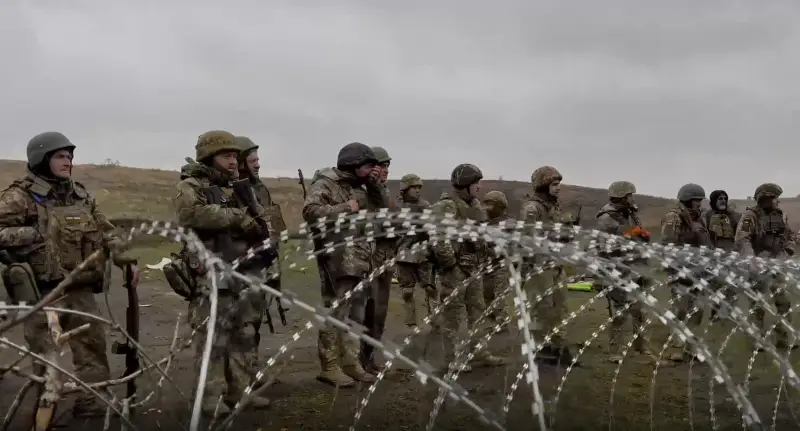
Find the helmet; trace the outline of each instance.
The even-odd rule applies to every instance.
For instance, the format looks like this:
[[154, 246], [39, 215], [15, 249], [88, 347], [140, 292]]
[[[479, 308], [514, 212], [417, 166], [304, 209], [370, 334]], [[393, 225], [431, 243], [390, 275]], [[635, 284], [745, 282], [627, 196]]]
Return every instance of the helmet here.
[[258, 150], [259, 146], [254, 143], [250, 138], [243, 136], [236, 136], [235, 139], [236, 144], [238, 145], [240, 149], [239, 160], [242, 161], [246, 159], [252, 152]]
[[773, 183], [766, 183], [757, 187], [754, 194], [754, 199], [757, 201], [764, 197], [780, 197], [783, 192], [782, 188], [778, 185]]
[[483, 199], [483, 202], [488, 205], [489, 204], [500, 206], [504, 208], [508, 208], [508, 202], [506, 196], [503, 192], [497, 191], [491, 191], [486, 193]]
[[371, 148], [377, 159], [380, 164], [388, 163], [392, 160], [387, 151], [382, 147], [373, 147]]
[[234, 135], [227, 131], [215, 130], [204, 133], [198, 137], [197, 143], [195, 147], [196, 151], [196, 161], [202, 162], [222, 152], [232, 151], [233, 152], [240, 152], [240, 147], [237, 143]]
[[339, 151], [337, 159], [337, 167], [340, 169], [354, 169], [370, 163], [377, 164], [378, 160], [373, 150], [365, 144], [355, 142], [346, 145]]
[[680, 188], [677, 195], [677, 199], [682, 202], [685, 202], [698, 199], [706, 199], [706, 194], [704, 190], [699, 184], [690, 183], [686, 184]]
[[401, 187], [401, 191], [404, 191], [412, 187], [422, 187], [423, 185], [421, 178], [417, 175], [413, 174], [406, 174], [400, 180], [402, 185]]
[[537, 169], [532, 173], [531, 177], [531, 181], [534, 188], [535, 189], [542, 187], [548, 186], [555, 181], [561, 181], [563, 178], [559, 171], [553, 167], [549, 166], [544, 166]]
[[460, 164], [452, 171], [451, 178], [451, 183], [454, 188], [466, 188], [482, 179], [483, 177], [482, 173], [477, 166], [470, 164]]
[[616, 181], [611, 184], [608, 189], [608, 193], [610, 198], [623, 198], [628, 195], [636, 193], [636, 189], [634, 184], [630, 182], [626, 181]]
[[58, 132], [44, 132], [31, 138], [26, 149], [28, 164], [31, 167], [37, 166], [46, 160], [47, 155], [58, 150], [66, 149], [72, 153], [76, 147], [66, 136]]

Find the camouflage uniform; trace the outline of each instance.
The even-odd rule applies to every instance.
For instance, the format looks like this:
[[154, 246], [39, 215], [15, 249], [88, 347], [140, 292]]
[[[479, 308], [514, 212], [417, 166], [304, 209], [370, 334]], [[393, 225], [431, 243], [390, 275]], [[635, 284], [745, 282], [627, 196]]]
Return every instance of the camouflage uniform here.
[[[710, 195], [709, 199], [711, 208], [704, 213], [703, 217], [708, 228], [713, 246], [726, 251], [735, 251], [735, 235], [741, 215], [728, 207], [722, 208], [717, 208], [717, 204], [718, 198], [723, 197], [727, 200], [729, 196], [724, 190], [715, 190]], [[713, 278], [710, 282], [713, 289], [722, 292], [728, 302], [732, 304], [736, 303], [737, 298], [735, 290], [720, 278]], [[711, 319], [717, 321], [718, 306], [711, 309]]]
[[[413, 253], [401, 253], [397, 260], [396, 272], [404, 303], [405, 316], [404, 321], [407, 326], [417, 326], [416, 305], [414, 298], [414, 289], [418, 284], [425, 290], [429, 312], [438, 305], [438, 296], [435, 286], [435, 281], [432, 273], [433, 269], [431, 263], [428, 259], [425, 250], [420, 250]], [[431, 205], [426, 200], [416, 197], [411, 197], [408, 192], [412, 187], [421, 188], [424, 184], [419, 176], [412, 174], [407, 174], [401, 178], [402, 187], [398, 199], [398, 205], [403, 208], [409, 208], [412, 212], [421, 213]], [[415, 241], [407, 237], [403, 242], [403, 249], [409, 250]]]
[[[119, 246], [122, 242], [110, 233], [115, 228], [100, 211], [94, 199], [80, 182], [53, 176], [50, 167], [51, 155], [60, 150], [74, 151], [75, 147], [62, 133], [46, 132], [32, 138], [27, 147], [28, 170], [25, 176], [15, 181], [0, 194], [0, 251], [4, 252], [7, 267], [2, 273], [3, 282], [13, 300], [32, 304], [51, 291], [73, 270], [93, 252], [107, 246]], [[110, 379], [104, 328], [97, 322], [75, 314], [62, 314], [59, 319], [63, 331], [68, 331], [88, 323], [89, 329], [69, 339], [76, 376], [87, 383], [104, 381]], [[75, 282], [67, 288], [65, 297], [57, 306], [89, 314], [99, 314], [99, 309], [92, 292], [102, 292], [104, 262], [99, 261], [77, 275]], [[50, 334], [45, 313], [39, 312], [23, 323], [25, 339], [33, 352], [47, 356], [59, 352]], [[73, 414], [77, 416], [102, 416], [106, 409], [90, 395], [80, 395], [75, 402]], [[134, 262], [120, 258], [114, 263], [120, 265]]]
[[[793, 256], [796, 239], [795, 234], [789, 225], [786, 214], [776, 206], [768, 205], [767, 202], [781, 196], [783, 192], [782, 188], [776, 184], [766, 183], [758, 187], [753, 195], [758, 206], [748, 208], [743, 215], [738, 226], [735, 237], [735, 243], [740, 252], [744, 255], [754, 255], [769, 258], [787, 258]], [[779, 315], [785, 315], [786, 320], [791, 322], [791, 316], [789, 312], [791, 305], [784, 276], [769, 274], [766, 279], [762, 278], [757, 279], [754, 289], [766, 298], [772, 293], [776, 310]], [[774, 329], [776, 344], [778, 348], [796, 347], [794, 340], [790, 340], [786, 329], [783, 324], [778, 324]], [[765, 313], [761, 305], [753, 302], [755, 324], [763, 329]]]
[[[618, 363], [622, 361], [621, 348], [623, 327], [629, 314], [632, 320], [634, 339], [634, 349], [646, 355], [652, 354], [647, 347], [648, 341], [645, 334], [640, 332], [644, 323], [644, 317], [641, 302], [632, 300], [625, 291], [619, 288], [612, 288], [607, 295], [609, 312], [613, 317], [609, 330], [609, 362]], [[614, 235], [625, 236], [631, 239], [646, 242], [650, 238], [643, 238], [639, 235], [632, 235], [633, 227], [641, 227], [641, 222], [636, 214], [637, 208], [632, 202], [626, 201], [626, 197], [636, 193], [636, 188], [632, 183], [625, 181], [613, 182], [609, 187], [609, 194], [610, 202], [600, 209], [597, 215], [597, 230]], [[601, 257], [620, 261], [627, 266], [635, 266], [646, 269], [647, 259], [639, 258], [629, 259], [622, 250], [610, 250], [599, 253]], [[636, 282], [643, 287], [651, 285], [652, 280], [641, 276]], [[628, 310], [619, 316], [616, 311], [622, 309], [627, 305], [629, 306]], [[609, 286], [601, 282], [597, 288], [603, 289]]]
[[[667, 212], [661, 223], [661, 240], [662, 244], [688, 245], [697, 247], [704, 246], [711, 247], [711, 238], [704, 220], [700, 213], [691, 209], [691, 202], [705, 199], [705, 190], [697, 184], [687, 184], [679, 189], [677, 197], [679, 202], [675, 207]], [[681, 294], [682, 289], [678, 289], [677, 284], [689, 289], [694, 283], [689, 279], [677, 278], [670, 282], [672, 286], [671, 293], [674, 300], [674, 312], [679, 320], [685, 321], [690, 313], [692, 314], [687, 323], [692, 330], [696, 329], [702, 322], [703, 314], [696, 304], [696, 292]], [[683, 361], [692, 356], [690, 352], [679, 337], [673, 337], [673, 346], [679, 350], [671, 352], [668, 358], [674, 361]], [[676, 270], [668, 267], [667, 273], [674, 277]], [[694, 277], [702, 278], [705, 274], [698, 272]]]
[[[463, 282], [477, 271], [479, 266], [488, 257], [487, 246], [482, 240], [476, 241], [464, 239], [464, 241], [439, 241], [431, 247], [441, 284], [440, 301], [457, 289], [461, 291], [456, 297], [448, 302], [443, 311], [443, 331], [445, 339], [445, 359], [449, 363], [455, 359], [455, 349], [458, 345], [458, 333], [465, 314], [468, 328], [472, 330], [485, 309], [482, 286], [479, 278], [464, 286]], [[451, 176], [452, 192], [443, 194], [440, 200], [431, 209], [437, 215], [453, 214], [457, 220], [472, 220], [485, 223], [487, 216], [479, 200], [470, 194], [469, 189], [471, 185], [480, 181], [483, 177], [481, 172], [475, 165], [463, 164], [455, 168]], [[503, 364], [504, 360], [491, 354], [486, 348], [475, 355], [475, 362], [481, 365], [493, 366]]]
[[[389, 269], [377, 277], [371, 285], [366, 307], [364, 325], [367, 329], [367, 334], [377, 340], [381, 340], [385, 330], [385, 323], [387, 318], [392, 282], [392, 271]], [[376, 269], [394, 257], [399, 239], [378, 236], [376, 239], [373, 269]], [[360, 356], [362, 365], [366, 371], [372, 374], [377, 374], [381, 368], [375, 363], [374, 352], [374, 347], [362, 341]], [[383, 147], [372, 147], [373, 152], [381, 165], [391, 163], [391, 158]], [[385, 184], [381, 184], [385, 202], [389, 207], [389, 191]], [[376, 211], [381, 208], [374, 206], [370, 206], [369, 211]]]
[[[562, 266], [558, 266], [532, 276], [526, 287], [528, 298], [532, 303], [533, 334], [537, 342], [541, 340], [563, 321], [567, 313], [565, 277]], [[531, 176], [533, 192], [522, 206], [521, 217], [527, 225], [543, 221], [546, 225], [555, 223], [574, 224], [574, 219], [571, 214], [561, 210], [557, 197], [549, 194], [549, 187], [556, 181], [562, 181], [562, 175], [553, 167], [546, 166], [536, 169]], [[573, 361], [563, 333], [554, 333], [550, 343], [541, 348], [541, 358], [549, 362], [566, 363]], [[531, 264], [542, 265], [547, 261], [536, 255], [532, 258], [527, 258], [524, 267], [528, 272]], [[542, 295], [552, 286], [557, 286], [551, 294], [535, 302], [536, 295]]]
[[[507, 288], [510, 282], [510, 275], [509, 268], [505, 266], [500, 266], [505, 263], [496, 256], [492, 263], [498, 268], [485, 276], [483, 280], [483, 291], [484, 301], [487, 307], [491, 305], [497, 296], [501, 295]], [[508, 202], [505, 194], [499, 191], [490, 191], [484, 197], [483, 202], [487, 212], [488, 220], [488, 225], [498, 226], [510, 219], [507, 212]], [[505, 298], [502, 298], [494, 307], [491, 313], [491, 317], [497, 322], [504, 322], [508, 317]], [[494, 255], [494, 251], [490, 249], [489, 253]], [[504, 330], [509, 328], [505, 325]]]
[[[250, 247], [266, 239], [270, 232], [268, 220], [260, 204], [256, 218], [248, 214], [246, 204], [234, 191], [233, 184], [239, 172], [230, 172], [214, 164], [214, 156], [221, 153], [241, 151], [233, 135], [224, 131], [210, 131], [199, 136], [196, 146], [196, 162], [182, 168], [182, 180], [178, 183], [175, 204], [178, 222], [181, 226], [192, 229], [209, 249], [229, 262], [244, 255]], [[229, 407], [240, 400], [247, 385], [251, 383], [254, 371], [251, 367], [257, 352], [255, 329], [261, 324], [266, 297], [265, 292], [245, 289], [242, 283], [227, 277], [219, 280], [217, 336], [213, 342], [203, 401], [203, 412], [212, 415], [221, 397], [218, 413], [229, 413]], [[206, 321], [211, 311], [208, 297], [211, 287], [206, 270], [195, 253], [185, 246], [180, 255], [177, 265], [186, 270], [185, 279], [191, 281], [188, 316], [190, 324], [196, 331], [193, 337], [195, 370], [199, 374], [206, 337]], [[259, 408], [268, 406], [269, 399], [254, 396], [252, 406]], [[243, 266], [238, 270], [257, 278], [261, 269]], [[221, 195], [213, 196], [213, 190], [218, 190]]]
[[[310, 186], [303, 210], [304, 220], [313, 225], [319, 219], [325, 217], [334, 218], [340, 214], [351, 214], [350, 200], [356, 200], [361, 209], [382, 207], [387, 205], [384, 189], [376, 182], [356, 176], [356, 170], [362, 166], [377, 165], [377, 159], [371, 148], [359, 143], [351, 143], [340, 149], [336, 168], [326, 168], [319, 170]], [[352, 246], [339, 247], [334, 252], [317, 256], [324, 305], [329, 308], [334, 300], [340, 300], [372, 271], [375, 252], [375, 244], [361, 241]], [[321, 370], [318, 380], [339, 387], [353, 386], [356, 380], [368, 382], [374, 380], [374, 376], [365, 372], [359, 360], [359, 343], [343, 331], [330, 327], [326, 327], [319, 330], [318, 348]], [[365, 316], [366, 294], [362, 291], [330, 311], [332, 316], [341, 320], [348, 318], [359, 324], [363, 324]], [[314, 245], [320, 250], [325, 247], [321, 240]], [[330, 238], [330, 233], [324, 241], [339, 240], [344, 238]]]

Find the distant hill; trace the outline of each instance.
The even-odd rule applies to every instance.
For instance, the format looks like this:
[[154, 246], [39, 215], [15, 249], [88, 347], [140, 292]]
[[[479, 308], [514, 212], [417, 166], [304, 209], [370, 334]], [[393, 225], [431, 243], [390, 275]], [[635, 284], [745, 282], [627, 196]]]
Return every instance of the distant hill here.
[[[84, 184], [97, 199], [101, 209], [114, 219], [148, 219], [169, 220], [173, 218], [172, 202], [176, 193], [175, 185], [179, 177], [178, 172], [152, 169], [144, 169], [110, 165], [76, 165], [74, 178]], [[607, 190], [566, 184], [562, 190], [562, 207], [574, 215], [582, 204], [581, 224], [586, 227], [593, 227], [596, 213], [607, 201]], [[302, 191], [297, 179], [289, 178], [266, 178], [266, 182], [274, 198], [281, 206], [290, 228], [298, 226], [301, 221]], [[498, 190], [506, 194], [509, 200], [511, 217], [518, 218], [523, 199], [531, 190], [529, 182], [486, 180], [484, 184], [483, 191]], [[646, 227], [654, 233], [658, 231], [661, 218], [674, 201], [664, 198], [637, 194], [636, 198], [641, 210], [641, 217]], [[25, 162], [12, 160], [0, 160], [0, 185], [6, 185], [25, 173]], [[443, 193], [451, 188], [448, 180], [424, 180], [423, 197], [434, 203]], [[800, 220], [800, 198], [786, 198], [781, 201], [791, 220]], [[389, 180], [389, 188], [396, 194], [401, 184], [398, 180]], [[742, 209], [753, 202], [737, 201], [736, 205]]]

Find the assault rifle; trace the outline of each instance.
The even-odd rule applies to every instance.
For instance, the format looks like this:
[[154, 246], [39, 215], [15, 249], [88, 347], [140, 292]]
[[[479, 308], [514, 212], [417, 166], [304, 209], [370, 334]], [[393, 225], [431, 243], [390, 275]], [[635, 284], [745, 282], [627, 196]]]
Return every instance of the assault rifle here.
[[[139, 301], [137, 287], [134, 283], [133, 267], [134, 263], [125, 264], [125, 271], [124, 285], [127, 291], [128, 303], [126, 310], [126, 331], [131, 339], [126, 339], [124, 343], [114, 342], [112, 349], [113, 353], [118, 354], [125, 355], [125, 367], [122, 378], [129, 376], [136, 373], [140, 370], [140, 365], [137, 346], [139, 339]], [[126, 398], [133, 400], [137, 390], [136, 385], [136, 379], [130, 379], [126, 385]]]

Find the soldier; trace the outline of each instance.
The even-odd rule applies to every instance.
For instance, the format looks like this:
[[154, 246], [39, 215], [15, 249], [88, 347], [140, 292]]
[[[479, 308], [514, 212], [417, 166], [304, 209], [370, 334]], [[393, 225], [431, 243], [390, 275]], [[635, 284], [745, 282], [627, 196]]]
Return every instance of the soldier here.
[[[0, 194], [0, 249], [6, 260], [2, 278], [12, 300], [35, 303], [59, 285], [70, 272], [95, 251], [107, 247], [118, 251], [123, 243], [111, 233], [114, 227], [100, 211], [95, 200], [81, 183], [72, 180], [73, 157], [76, 146], [62, 134], [57, 132], [46, 132], [32, 137], [27, 146], [27, 174], [14, 182]], [[76, 376], [87, 383], [104, 381], [110, 378], [104, 329], [96, 322], [76, 314], [63, 314], [59, 319], [63, 330], [68, 331], [89, 323], [89, 329], [69, 339]], [[100, 314], [93, 293], [102, 292], [104, 262], [95, 262], [77, 276], [57, 306], [93, 315]], [[46, 356], [57, 352], [44, 313], [37, 313], [24, 323], [24, 336], [32, 352]], [[105, 415], [106, 407], [90, 394], [85, 394], [76, 399], [72, 412], [75, 417], [95, 417]], [[116, 255], [114, 264], [121, 267], [136, 262]], [[134, 283], [138, 282], [138, 269], [134, 266]]]
[[[609, 203], [602, 207], [597, 215], [597, 229], [610, 234], [622, 236], [638, 241], [649, 242], [649, 235], [642, 229], [641, 222], [637, 214], [638, 208], [635, 203], [633, 195], [637, 192], [634, 184], [626, 181], [618, 181], [611, 184], [608, 189]], [[652, 355], [647, 346], [648, 341], [644, 333], [640, 333], [644, 322], [644, 316], [640, 301], [633, 301], [625, 291], [620, 288], [612, 288], [607, 295], [609, 312], [613, 317], [609, 332], [609, 361], [613, 363], [620, 363], [623, 359], [621, 352], [622, 329], [627, 319], [627, 314], [631, 316], [634, 338], [634, 348], [639, 352], [648, 356]], [[647, 259], [643, 258], [628, 259], [624, 251], [617, 249], [600, 252], [601, 257], [616, 260], [626, 259], [623, 264], [627, 266], [635, 265], [642, 269], [647, 269]], [[642, 276], [635, 281], [642, 287], [651, 285], [652, 279]], [[626, 305], [630, 306], [625, 314], [617, 315], [617, 310], [623, 309]], [[601, 282], [596, 286], [601, 290], [609, 286]]]
[[[794, 232], [789, 225], [786, 214], [778, 207], [778, 199], [783, 193], [782, 188], [776, 184], [770, 183], [761, 184], [755, 191], [754, 196], [757, 206], [747, 208], [738, 225], [735, 237], [735, 243], [739, 251], [744, 255], [772, 258], [786, 258], [794, 255], [796, 238]], [[786, 290], [786, 281], [783, 276], [775, 275], [768, 275], [769, 278], [756, 280], [755, 290], [761, 293], [766, 298], [772, 293], [778, 315], [782, 315], [791, 323], [790, 304], [790, 299]], [[774, 329], [777, 349], [794, 349], [798, 346], [789, 337], [785, 326], [779, 323]], [[765, 313], [762, 306], [753, 302], [755, 324], [763, 329]]]
[[[392, 273], [390, 269], [378, 276], [372, 284], [366, 308], [364, 325], [367, 329], [367, 334], [376, 340], [380, 340], [384, 332], [390, 298], [392, 281]], [[373, 267], [377, 268], [393, 258], [398, 242], [398, 238], [377, 237]], [[391, 158], [386, 150], [381, 147], [371, 147], [378, 161], [379, 175], [379, 182], [386, 196], [386, 201], [391, 202], [389, 206], [394, 206], [393, 200], [389, 198], [389, 191], [385, 184], [388, 179]], [[373, 346], [362, 342], [360, 354], [361, 363], [367, 373], [372, 374], [378, 374], [382, 368], [375, 362]], [[368, 208], [374, 211], [380, 208]]]
[[[363, 209], [384, 207], [388, 205], [384, 189], [379, 183], [378, 160], [371, 148], [361, 143], [352, 143], [343, 147], [338, 154], [337, 167], [320, 169], [311, 185], [303, 210], [304, 220], [311, 224], [324, 217], [335, 217], [340, 214], [353, 214]], [[375, 251], [374, 243], [360, 242], [352, 246], [337, 249], [333, 252], [317, 256], [317, 261], [321, 280], [322, 296], [325, 307], [329, 308], [335, 299], [344, 302], [330, 312], [333, 317], [343, 320], [348, 317], [357, 324], [364, 324], [366, 297], [362, 291], [345, 300], [345, 295], [352, 290], [371, 272]], [[359, 360], [359, 344], [343, 331], [330, 327], [325, 327], [319, 330], [318, 348], [321, 370], [318, 380], [339, 387], [355, 386], [355, 380], [372, 383], [376, 378], [364, 370]], [[320, 240], [315, 245], [319, 251], [325, 246]]]
[[[465, 312], [467, 326], [472, 329], [485, 309], [481, 279], [475, 279], [464, 287], [463, 282], [475, 274], [480, 264], [488, 257], [487, 246], [482, 240], [471, 240], [465, 239], [462, 241], [438, 241], [432, 248], [441, 285], [440, 300], [446, 298], [456, 289], [460, 290], [456, 297], [447, 304], [443, 311], [443, 330], [445, 338], [445, 360], [450, 363], [454, 361], [458, 344], [457, 336], [463, 318], [461, 312]], [[461, 164], [454, 169], [451, 175], [452, 192], [441, 195], [441, 199], [431, 208], [436, 215], [453, 214], [457, 220], [472, 220], [485, 223], [487, 216], [477, 196], [480, 189], [483, 176], [479, 168], [470, 164]], [[504, 359], [493, 355], [485, 348], [476, 353], [473, 363], [485, 366], [499, 366], [505, 363]]]
[[[536, 340], [541, 341], [559, 325], [567, 315], [565, 276], [562, 265], [558, 265], [532, 276], [528, 286], [528, 298], [532, 300], [538, 295], [542, 295], [553, 286], [557, 286], [553, 292], [532, 305], [533, 323], [533, 332]], [[569, 225], [574, 223], [573, 216], [559, 207], [559, 199], [562, 177], [558, 170], [550, 166], [544, 166], [535, 170], [531, 176], [533, 192], [522, 206], [521, 215], [527, 225], [542, 221], [546, 224], [561, 223]], [[562, 333], [558, 332], [552, 335], [550, 343], [544, 345], [540, 352], [541, 359], [552, 364], [569, 364], [574, 359]], [[540, 257], [535, 256], [527, 261], [539, 265], [547, 264]], [[560, 241], [562, 238], [552, 238]]]
[[[727, 251], [735, 251], [735, 235], [741, 215], [730, 208], [728, 194], [722, 190], [715, 190], [709, 195], [710, 209], [704, 213], [704, 218], [705, 222], [708, 227], [713, 247]], [[735, 304], [737, 296], [735, 291], [721, 279], [715, 278], [710, 280], [712, 285], [716, 290], [721, 291], [729, 303]], [[718, 320], [718, 307], [713, 307], [711, 311], [711, 318], [714, 322]]]
[[[250, 138], [243, 136], [237, 136], [236, 141], [241, 150], [238, 157], [238, 165], [239, 177], [248, 180], [259, 203], [263, 207], [270, 226], [270, 237], [271, 243], [277, 253], [279, 248], [281, 232], [285, 231], [286, 227], [280, 206], [273, 201], [269, 190], [259, 176], [260, 167], [258, 151], [259, 147]], [[281, 279], [278, 271], [278, 278], [271, 278], [265, 283], [277, 290], [281, 290]], [[259, 346], [260, 339], [260, 324], [254, 328], [256, 332], [255, 348]], [[263, 311], [265, 323], [270, 321], [268, 305]], [[257, 366], [258, 351], [255, 350], [253, 360], [253, 365]], [[282, 306], [278, 301], [278, 307]], [[264, 273], [266, 277], [266, 267]]]
[[[226, 131], [210, 131], [198, 136], [195, 162], [183, 167], [182, 174], [185, 178], [178, 183], [175, 204], [178, 222], [184, 227], [191, 228], [210, 250], [229, 262], [244, 255], [249, 248], [268, 238], [271, 232], [268, 218], [249, 185], [243, 189], [235, 182], [239, 179], [238, 160], [240, 148], [232, 134]], [[213, 342], [202, 407], [204, 414], [226, 414], [244, 395], [244, 390], [253, 378], [252, 360], [256, 351], [254, 330], [260, 325], [266, 298], [264, 291], [248, 289], [241, 283], [227, 277], [219, 281], [218, 310], [218, 327], [220, 332]], [[179, 267], [187, 269], [186, 279], [192, 282], [189, 294], [189, 320], [194, 331], [194, 364], [199, 375], [206, 337], [206, 320], [210, 315], [210, 303], [208, 296], [211, 288], [206, 269], [195, 252], [184, 246], [179, 256]], [[263, 267], [268, 265], [275, 257], [263, 256], [263, 260], [240, 266], [239, 271], [258, 278]], [[251, 397], [251, 406], [263, 409], [269, 405], [269, 399], [261, 397]], [[249, 210], [248, 202], [255, 205], [255, 213]]]
[[[683, 186], [679, 189], [677, 196], [679, 203], [672, 209], [667, 212], [661, 223], [661, 243], [666, 244], [698, 246], [711, 246], [711, 238], [701, 212], [702, 201], [706, 198], [705, 190], [699, 185], [690, 183]], [[696, 305], [696, 291], [682, 294], [677, 285], [681, 285], [688, 288], [694, 285], [692, 279], [682, 278], [675, 278], [676, 270], [672, 268], [668, 268], [667, 272], [675, 279], [669, 282], [672, 286], [671, 292], [675, 306], [674, 312], [678, 319], [685, 322], [690, 313], [688, 324], [691, 329], [695, 329], [701, 324], [703, 316], [702, 311]], [[669, 360], [680, 362], [692, 359], [693, 355], [678, 336], [672, 338], [675, 350], [668, 355]], [[703, 273], [696, 273], [696, 277], [702, 277]]]
[[[418, 285], [425, 290], [429, 312], [438, 305], [437, 293], [434, 281], [432, 264], [427, 258], [427, 253], [423, 250], [418, 250], [413, 253], [409, 252], [400, 254], [397, 260], [396, 274], [401, 290], [404, 303], [405, 315], [404, 321], [407, 326], [412, 327], [417, 325], [416, 306], [414, 299], [414, 289]], [[419, 196], [423, 185], [421, 178], [414, 174], [406, 174], [401, 179], [402, 187], [397, 201], [399, 206], [403, 208], [409, 208], [412, 212], [421, 213], [431, 205]], [[403, 248], [407, 250], [412, 246], [414, 240], [408, 238], [403, 241]]]
[[[483, 280], [483, 295], [486, 306], [489, 307], [498, 295], [505, 291], [510, 281], [510, 273], [508, 268], [502, 265], [505, 263], [502, 260], [495, 258], [493, 264], [497, 267], [493, 271], [485, 276]], [[507, 210], [508, 206], [508, 202], [505, 194], [499, 191], [490, 191], [484, 196], [483, 201], [487, 213], [489, 225], [498, 226], [502, 223], [506, 222], [509, 218]], [[506, 306], [505, 299], [501, 299], [494, 307], [490, 315], [492, 319], [498, 322], [504, 322], [508, 317]], [[505, 325], [504, 330], [508, 330], [508, 325]], [[489, 250], [491, 254], [494, 254], [493, 250]]]

